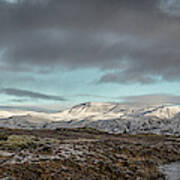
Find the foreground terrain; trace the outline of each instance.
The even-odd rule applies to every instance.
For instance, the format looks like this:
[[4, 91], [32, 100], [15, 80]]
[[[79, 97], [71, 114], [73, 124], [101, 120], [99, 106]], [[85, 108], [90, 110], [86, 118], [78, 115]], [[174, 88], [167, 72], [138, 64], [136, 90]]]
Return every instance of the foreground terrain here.
[[55, 130], [19, 130], [3, 129], [0, 129], [0, 178], [4, 179], [33, 180], [41, 179], [44, 180], [57, 179], [66, 180], [93, 180], [97, 179], [104, 180], [115, 180], [119, 179], [138, 180], [164, 179], [166, 177], [158, 170], [160, 165], [180, 160], [180, 138], [171, 136], [164, 136], [149, 134], [130, 135], [124, 134], [114, 135], [88, 128], [66, 129], [63, 128]]

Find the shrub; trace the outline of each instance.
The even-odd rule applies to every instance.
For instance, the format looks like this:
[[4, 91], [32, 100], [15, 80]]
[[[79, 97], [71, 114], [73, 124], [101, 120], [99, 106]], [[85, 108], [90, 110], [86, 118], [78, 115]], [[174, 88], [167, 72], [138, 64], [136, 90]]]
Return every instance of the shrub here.
[[0, 134], [0, 141], [4, 140], [3, 141], [9, 140], [8, 139], [8, 134], [7, 134], [3, 132], [1, 133]]
[[10, 136], [9, 136], [7, 140], [2, 143], [5, 147], [7, 147], [11, 149], [24, 148], [28, 148], [30, 146], [34, 145], [33, 141], [33, 137], [29, 136], [19, 135], [12, 135]]

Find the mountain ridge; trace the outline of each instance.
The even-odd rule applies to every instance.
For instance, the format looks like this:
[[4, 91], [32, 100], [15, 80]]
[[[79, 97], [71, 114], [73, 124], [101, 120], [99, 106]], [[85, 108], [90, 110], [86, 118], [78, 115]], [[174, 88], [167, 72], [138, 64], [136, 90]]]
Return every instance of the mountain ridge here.
[[31, 129], [40, 129], [44, 128], [55, 129], [61, 127], [71, 128], [78, 127], [90, 127], [112, 133], [141, 133], [172, 134], [180, 134], [180, 106], [176, 105], [162, 105], [150, 106], [141, 108], [137, 107], [130, 107], [117, 103], [106, 103], [86, 102], [56, 113], [37, 112], [29, 111], [0, 111], [0, 127], [18, 128]]

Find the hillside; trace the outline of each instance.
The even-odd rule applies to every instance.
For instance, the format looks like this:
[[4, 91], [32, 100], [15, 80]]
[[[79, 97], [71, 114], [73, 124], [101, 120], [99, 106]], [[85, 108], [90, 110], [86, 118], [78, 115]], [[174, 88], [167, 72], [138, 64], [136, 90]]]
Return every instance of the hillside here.
[[141, 133], [171, 134], [177, 135], [180, 134], [180, 106], [174, 105], [169, 105], [151, 106], [140, 108], [134, 107], [130, 107], [115, 103], [94, 103], [88, 102], [73, 107], [60, 112], [54, 113], [37, 112], [29, 111], [0, 111], [0, 127], [14, 128], [27, 129], [54, 129], [62, 127], [70, 128], [83, 127], [90, 127], [101, 130], [113, 133], [130, 133], [134, 134]]

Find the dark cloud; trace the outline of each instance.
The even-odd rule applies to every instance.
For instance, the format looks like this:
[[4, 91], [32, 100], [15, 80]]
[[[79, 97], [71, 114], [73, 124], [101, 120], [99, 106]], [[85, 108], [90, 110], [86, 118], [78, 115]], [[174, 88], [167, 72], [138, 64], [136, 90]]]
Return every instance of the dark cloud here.
[[49, 67], [52, 72], [54, 67], [71, 69], [74, 68], [98, 68], [104, 71], [104, 76], [100, 78], [99, 82], [108, 83], [106, 82], [123, 83], [134, 83], [138, 82], [147, 84], [163, 80], [170, 81], [180, 81], [180, 50], [180, 38], [179, 34], [180, 30], [180, 7], [177, 1], [173, 0], [140, 0], [136, 1], [128, 0], [60, 0], [40, 0], [36, 1], [20, 0], [15, 3], [7, 3], [7, 1], [0, 1], [0, 49], [3, 49], [1, 62], [9, 71], [17, 69], [17, 71], [28, 69], [33, 71], [35, 67], [41, 69], [37, 72], [42, 72], [45, 67]]
[[59, 96], [49, 95], [41, 93], [35, 92], [25, 90], [17, 89], [9, 88], [5, 88], [1, 90], [1, 93], [3, 93], [7, 95], [18, 97], [25, 97], [33, 99], [37, 99], [35, 100], [39, 99], [46, 100], [61, 101], [66, 101], [66, 99], [62, 97]]
[[146, 95], [132, 96], [130, 96], [123, 98], [124, 102], [124, 103], [138, 105], [148, 105], [165, 104], [175, 104], [180, 105], [180, 96], [177, 96], [169, 94], [150, 94]]

